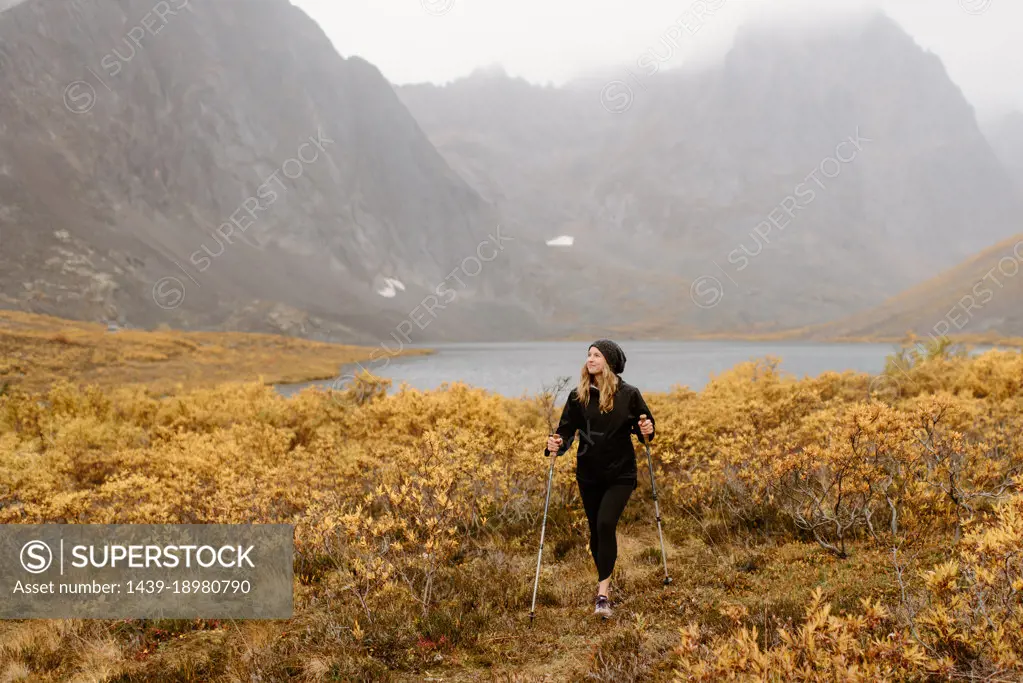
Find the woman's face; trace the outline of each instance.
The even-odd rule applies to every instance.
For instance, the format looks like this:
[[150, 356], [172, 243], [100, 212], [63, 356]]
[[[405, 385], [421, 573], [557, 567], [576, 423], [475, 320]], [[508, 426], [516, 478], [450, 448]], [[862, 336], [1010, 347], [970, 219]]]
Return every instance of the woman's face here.
[[595, 347], [590, 347], [588, 352], [587, 367], [589, 374], [598, 374], [602, 372], [605, 366], [606, 362], [600, 351]]

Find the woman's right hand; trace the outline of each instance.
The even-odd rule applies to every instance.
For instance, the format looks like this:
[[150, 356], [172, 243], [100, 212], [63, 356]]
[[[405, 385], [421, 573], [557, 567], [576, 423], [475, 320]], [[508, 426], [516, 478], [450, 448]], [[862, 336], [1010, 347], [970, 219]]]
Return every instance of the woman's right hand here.
[[547, 442], [547, 449], [550, 454], [557, 454], [562, 444], [562, 436], [554, 434], [556, 435], [549, 435]]

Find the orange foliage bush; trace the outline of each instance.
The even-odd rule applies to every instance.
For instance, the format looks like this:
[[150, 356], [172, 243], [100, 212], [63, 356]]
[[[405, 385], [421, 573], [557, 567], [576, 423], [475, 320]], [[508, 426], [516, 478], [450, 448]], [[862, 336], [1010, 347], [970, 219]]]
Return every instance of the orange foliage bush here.
[[[59, 384], [40, 394], [11, 389], [0, 395], [0, 523], [294, 523], [298, 596], [312, 604], [339, 605], [349, 625], [338, 641], [358, 652], [342, 671], [378, 671], [371, 646], [409, 653], [419, 636], [403, 632], [395, 610], [430, 625], [441, 604], [451, 604], [462, 562], [494, 583], [491, 607], [524, 601], [528, 586], [509, 586], [535, 562], [534, 534], [544, 502], [543, 442], [548, 430], [543, 399], [508, 399], [456, 383], [431, 393], [403, 388], [388, 396], [388, 384], [362, 376], [343, 391], [308, 390], [286, 400], [263, 384], [227, 385], [159, 399], [141, 389], [104, 390]], [[1022, 672], [1023, 503], [1018, 492], [1023, 450], [1023, 363], [1019, 354], [992, 352], [974, 360], [945, 351], [892, 364], [881, 393], [877, 379], [851, 372], [798, 380], [781, 375], [774, 359], [739, 365], [695, 393], [684, 388], [647, 398], [658, 422], [655, 462], [667, 535], [683, 546], [685, 522], [713, 525], [749, 545], [766, 536], [813, 543], [836, 558], [850, 557], [867, 543], [897, 556], [908, 548], [943, 558], [923, 577], [898, 574], [901, 599], [865, 596], [858, 614], [835, 615], [821, 593], [813, 595], [802, 622], [772, 635], [755, 630], [743, 607], [724, 609], [739, 626], [724, 633], [692, 624], [683, 630], [674, 666], [682, 680], [811, 680], [922, 679], [954, 672]], [[563, 511], [578, 502], [573, 469], [567, 462], [556, 470], [551, 523], [565, 526]], [[638, 670], [654, 659], [647, 653], [613, 661]], [[586, 560], [585, 549], [564, 534], [562, 551]], [[504, 543], [496, 561], [479, 554], [484, 543]]]
[[758, 629], [742, 627], [716, 638], [706, 639], [693, 623], [682, 630], [676, 672], [677, 681], [803, 681], [946, 680], [962, 667], [981, 680], [1017, 680], [1023, 673], [1023, 495], [1015, 495], [999, 508], [995, 521], [968, 532], [956, 557], [925, 573], [927, 607], [907, 624], [900, 623], [891, 611], [877, 601], [861, 600], [862, 615], [834, 615], [820, 588], [811, 595], [803, 625], [779, 629], [777, 647], [763, 647]]

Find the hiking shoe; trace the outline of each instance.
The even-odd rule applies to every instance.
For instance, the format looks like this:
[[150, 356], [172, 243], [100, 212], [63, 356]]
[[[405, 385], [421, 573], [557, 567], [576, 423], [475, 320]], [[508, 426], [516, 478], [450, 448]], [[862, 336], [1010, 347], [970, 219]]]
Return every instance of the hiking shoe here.
[[610, 600], [605, 596], [599, 595], [596, 600], [595, 610], [594, 614], [601, 616], [604, 618], [608, 618], [612, 615]]

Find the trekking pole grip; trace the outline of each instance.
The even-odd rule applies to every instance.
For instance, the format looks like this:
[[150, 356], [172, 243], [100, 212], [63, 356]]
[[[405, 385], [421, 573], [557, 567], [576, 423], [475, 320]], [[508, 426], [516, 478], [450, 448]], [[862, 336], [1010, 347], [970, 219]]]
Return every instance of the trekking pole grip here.
[[[641, 429], [639, 433], [641, 440], [644, 444], [644, 445], [648, 447], [647, 435], [643, 433]], [[639, 416], [639, 421], [642, 422], [647, 417], [644, 413]]]

